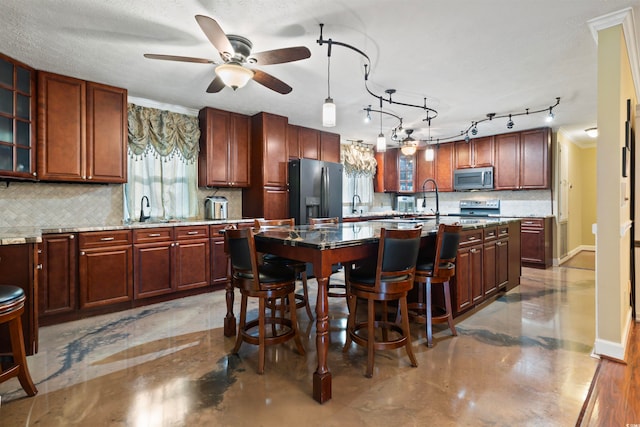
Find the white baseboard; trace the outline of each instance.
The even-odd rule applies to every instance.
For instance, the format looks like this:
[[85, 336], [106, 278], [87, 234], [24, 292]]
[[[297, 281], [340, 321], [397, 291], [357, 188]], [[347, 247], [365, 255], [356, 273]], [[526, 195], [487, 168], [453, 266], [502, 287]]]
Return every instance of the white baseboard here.
[[598, 355], [622, 361], [625, 360], [627, 345], [632, 321], [631, 314], [631, 310], [629, 310], [625, 327], [622, 336], [622, 343], [614, 342], [598, 338], [596, 338], [594, 346], [594, 352]]
[[581, 245], [568, 252], [566, 256], [560, 259], [556, 258], [552, 261], [554, 266], [558, 266], [567, 261], [571, 258], [577, 254], [582, 251], [590, 251], [595, 252], [595, 245]]

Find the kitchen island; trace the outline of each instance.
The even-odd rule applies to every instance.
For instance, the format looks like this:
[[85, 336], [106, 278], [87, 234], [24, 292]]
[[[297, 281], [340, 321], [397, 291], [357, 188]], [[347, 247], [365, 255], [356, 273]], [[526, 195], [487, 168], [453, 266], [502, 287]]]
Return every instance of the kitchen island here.
[[[520, 279], [520, 223], [519, 219], [497, 218], [468, 219], [448, 216], [418, 219], [406, 219], [402, 218], [337, 224], [334, 228], [316, 228], [306, 225], [296, 226], [292, 231], [266, 230], [256, 234], [256, 247], [259, 251], [311, 263], [318, 283], [318, 292], [316, 304], [316, 343], [318, 362], [317, 368], [313, 375], [313, 398], [321, 403], [331, 400], [332, 378], [327, 363], [327, 357], [329, 345], [328, 284], [333, 265], [376, 256], [381, 228], [398, 229], [422, 226], [422, 247], [428, 251], [434, 249], [438, 225], [442, 223], [448, 224], [461, 223], [463, 228], [457, 262], [458, 268], [455, 289], [458, 312], [462, 312], [482, 302], [500, 289], [508, 289], [518, 284]], [[227, 315], [225, 321], [225, 335], [232, 336], [233, 332], [229, 328], [236, 323], [233, 311], [233, 287], [227, 286]], [[501, 257], [497, 257], [497, 241], [507, 243], [500, 246]], [[487, 278], [493, 278], [490, 288], [483, 286]], [[485, 250], [489, 255], [490, 262], [485, 262], [484, 256]], [[500, 284], [495, 279], [498, 275], [496, 270], [500, 271]]]

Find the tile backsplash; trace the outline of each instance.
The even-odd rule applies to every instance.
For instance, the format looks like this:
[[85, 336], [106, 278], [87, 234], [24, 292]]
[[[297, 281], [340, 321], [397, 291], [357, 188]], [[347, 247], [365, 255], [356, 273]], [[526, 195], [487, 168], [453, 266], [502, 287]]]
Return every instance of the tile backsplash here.
[[[123, 221], [123, 184], [94, 184], [9, 182], [9, 184], [0, 184], [0, 227], [11, 227], [34, 226], [40, 227], [61, 226], [93, 226], [120, 225]], [[229, 201], [229, 218], [242, 218], [242, 189], [198, 189], [199, 220], [204, 217], [204, 199], [211, 195], [225, 196]]]

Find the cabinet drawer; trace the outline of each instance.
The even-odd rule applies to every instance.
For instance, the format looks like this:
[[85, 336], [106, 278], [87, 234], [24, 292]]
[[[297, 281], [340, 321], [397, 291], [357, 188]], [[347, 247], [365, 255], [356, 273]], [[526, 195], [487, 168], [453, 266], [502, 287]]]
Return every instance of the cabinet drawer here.
[[212, 238], [224, 238], [224, 234], [220, 232], [225, 229], [234, 227], [235, 225], [236, 224], [228, 223], [230, 224], [215, 225], [211, 225], [209, 229], [211, 239]]
[[463, 231], [460, 234], [460, 239], [459, 246], [462, 247], [470, 246], [475, 244], [482, 243], [483, 237], [483, 232], [482, 228], [477, 230], [473, 230]]
[[521, 227], [526, 228], [544, 228], [544, 219], [540, 218], [527, 218], [529, 219], [525, 219], [521, 220]]
[[497, 227], [498, 233], [498, 238], [507, 238], [509, 235], [509, 226], [507, 225], [502, 225]]
[[132, 243], [132, 234], [130, 230], [113, 230], [111, 231], [89, 232], [84, 232], [79, 234], [79, 246], [81, 250], [85, 249], [109, 246], [124, 245], [128, 245]]
[[205, 225], [200, 226], [176, 227], [175, 230], [175, 240], [181, 240], [200, 239], [209, 237], [209, 226]]
[[164, 227], [162, 228], [152, 228], [138, 229], [133, 231], [133, 239], [134, 243], [144, 243], [155, 242], [168, 241], [173, 240], [173, 227]]
[[491, 241], [497, 239], [498, 233], [498, 231], [496, 227], [487, 227], [483, 229], [483, 235], [484, 241]]

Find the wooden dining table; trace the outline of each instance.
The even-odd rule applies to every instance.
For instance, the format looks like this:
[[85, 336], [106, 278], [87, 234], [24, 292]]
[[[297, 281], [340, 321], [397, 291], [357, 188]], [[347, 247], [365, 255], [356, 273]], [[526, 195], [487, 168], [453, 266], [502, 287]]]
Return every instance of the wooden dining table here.
[[[313, 264], [313, 273], [317, 280], [316, 329], [317, 368], [313, 375], [313, 398], [321, 404], [331, 399], [332, 385], [332, 378], [327, 361], [329, 341], [328, 288], [329, 277], [332, 273], [332, 266], [339, 263], [343, 264], [357, 260], [376, 256], [381, 228], [413, 228], [420, 224], [423, 228], [423, 237], [436, 234], [438, 221], [434, 219], [420, 222], [389, 222], [375, 221], [340, 223], [330, 227], [325, 225], [318, 228], [307, 225], [301, 225], [289, 230], [266, 230], [258, 232], [255, 236], [256, 248], [259, 252], [270, 253], [299, 261], [307, 262]], [[227, 312], [224, 323], [224, 336], [234, 336], [236, 332], [236, 320], [233, 312], [234, 292], [232, 285], [228, 283], [226, 289]]]

